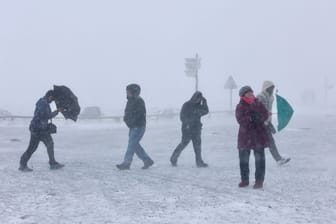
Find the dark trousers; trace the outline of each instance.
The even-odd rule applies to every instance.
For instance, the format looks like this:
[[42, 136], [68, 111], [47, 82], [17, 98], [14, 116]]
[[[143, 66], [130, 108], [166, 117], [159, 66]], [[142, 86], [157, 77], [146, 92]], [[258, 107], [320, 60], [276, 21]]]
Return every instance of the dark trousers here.
[[52, 137], [49, 133], [41, 132], [31, 132], [30, 142], [28, 147], [27, 149], [21, 157], [20, 161], [20, 165], [23, 166], [27, 166], [27, 164], [32, 155], [37, 149], [39, 145], [40, 142], [43, 142], [47, 149], [48, 154], [49, 158], [49, 164], [53, 164], [57, 161], [55, 161], [54, 152], [54, 143]]
[[[259, 149], [257, 150], [252, 150], [254, 151], [255, 163], [255, 180], [258, 182], [264, 182], [266, 164], [265, 159], [265, 153], [264, 149]], [[251, 150], [239, 150], [240, 170], [241, 176], [241, 180], [245, 182], [249, 182], [249, 162], [250, 154]]]
[[176, 162], [181, 153], [192, 140], [192, 142], [195, 154], [196, 160], [196, 164], [200, 164], [203, 163], [202, 157], [201, 154], [201, 130], [194, 131], [194, 132], [182, 130], [182, 139], [180, 143], [176, 148], [173, 153], [170, 159]]

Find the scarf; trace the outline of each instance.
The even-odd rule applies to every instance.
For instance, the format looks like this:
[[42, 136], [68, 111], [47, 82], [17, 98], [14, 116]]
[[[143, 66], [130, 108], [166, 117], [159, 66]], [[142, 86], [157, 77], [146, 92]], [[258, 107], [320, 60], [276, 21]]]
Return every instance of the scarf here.
[[245, 96], [244, 96], [242, 97], [241, 98], [241, 99], [250, 105], [256, 100], [256, 97], [250, 98], [249, 98]]

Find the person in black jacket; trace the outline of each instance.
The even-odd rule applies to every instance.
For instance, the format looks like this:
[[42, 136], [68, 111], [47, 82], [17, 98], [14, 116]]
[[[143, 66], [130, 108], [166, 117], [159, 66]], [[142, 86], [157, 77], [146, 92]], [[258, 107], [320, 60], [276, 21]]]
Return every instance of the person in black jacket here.
[[202, 128], [201, 117], [209, 113], [208, 104], [207, 106], [207, 101], [203, 96], [201, 92], [198, 91], [193, 94], [192, 98], [183, 105], [180, 114], [180, 118], [182, 122], [182, 140], [181, 142], [174, 151], [170, 159], [172, 166], [177, 166], [177, 161], [179, 156], [185, 147], [192, 141], [195, 153], [196, 159], [196, 163], [197, 167], [208, 167], [208, 164], [204, 163], [202, 159], [201, 152], [201, 130]]
[[49, 90], [45, 95], [45, 96], [38, 100], [32, 121], [31, 121], [29, 129], [31, 134], [30, 141], [28, 148], [25, 153], [21, 157], [19, 170], [23, 172], [30, 172], [33, 170], [27, 166], [27, 164], [32, 155], [37, 149], [40, 142], [43, 142], [47, 148], [47, 153], [48, 151], [50, 169], [61, 169], [64, 165], [59, 163], [55, 160], [54, 151], [54, 143], [52, 137], [50, 133], [49, 126], [50, 125], [49, 120], [57, 116], [61, 109], [55, 110], [57, 111], [52, 112], [49, 104], [54, 101], [54, 90]]
[[128, 101], [125, 110], [124, 117], [124, 121], [129, 129], [129, 140], [127, 150], [124, 158], [124, 162], [115, 166], [120, 170], [125, 170], [129, 169], [133, 159], [134, 153], [141, 159], [144, 163], [143, 169], [147, 169], [155, 163], [147, 154], [143, 148], [140, 144], [140, 142], [145, 132], [146, 126], [146, 109], [144, 100], [140, 96], [141, 89], [139, 85], [135, 84], [131, 84], [126, 87]]

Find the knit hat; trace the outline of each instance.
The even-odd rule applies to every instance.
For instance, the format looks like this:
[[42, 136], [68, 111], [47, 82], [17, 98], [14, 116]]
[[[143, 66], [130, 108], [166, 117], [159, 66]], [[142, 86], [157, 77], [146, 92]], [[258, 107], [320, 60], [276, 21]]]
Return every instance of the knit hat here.
[[249, 86], [243, 86], [239, 91], [239, 96], [242, 97], [248, 92], [253, 92], [252, 88]]

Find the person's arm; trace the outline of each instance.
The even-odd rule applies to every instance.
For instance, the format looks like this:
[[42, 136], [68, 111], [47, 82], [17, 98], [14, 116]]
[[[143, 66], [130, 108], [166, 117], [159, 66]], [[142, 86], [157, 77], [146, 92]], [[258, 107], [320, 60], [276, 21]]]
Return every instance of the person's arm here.
[[50, 113], [49, 114], [49, 119], [51, 119], [57, 116], [60, 110], [56, 110]]
[[252, 122], [255, 123], [261, 123], [265, 124], [269, 117], [269, 113], [267, 109], [264, 104], [263, 104], [258, 100], [256, 100], [251, 106], [252, 111], [251, 116], [252, 114]]
[[138, 99], [135, 100], [137, 101], [132, 102], [127, 106], [127, 110], [125, 110], [125, 113], [124, 120], [126, 124], [129, 128], [135, 127], [140, 121], [144, 117], [146, 116], [146, 109], [144, 101], [140, 98]]
[[252, 118], [249, 110], [245, 109], [244, 107], [239, 104], [238, 104], [236, 108], [236, 112], [235, 113], [237, 122], [238, 122], [240, 126], [244, 127], [248, 127], [252, 122]]
[[258, 101], [262, 103], [266, 108], [267, 105], [267, 100], [265, 96], [261, 94], [258, 94], [257, 97]]
[[266, 97], [267, 96], [265, 96], [261, 94], [260, 93], [257, 97], [258, 101], [265, 107], [268, 112], [268, 116], [265, 122], [265, 125], [269, 125], [271, 123], [272, 113], [271, 111], [268, 111], [268, 103], [267, 103], [268, 101]]
[[257, 108], [259, 108], [259, 112], [261, 116], [261, 120], [264, 124], [269, 118], [269, 112], [265, 105], [263, 103], [259, 103], [260, 106]]
[[207, 115], [209, 112], [208, 103], [207, 105], [207, 100], [204, 98], [203, 97], [201, 105], [199, 109], [199, 112], [201, 116]]
[[131, 128], [132, 126], [132, 115], [133, 117], [132, 112], [133, 108], [130, 101], [128, 101], [126, 105], [126, 106], [123, 119], [125, 123], [127, 126], [127, 127]]
[[183, 105], [180, 112], [180, 119], [182, 123], [189, 123], [188, 115], [187, 110], [187, 105], [186, 103], [184, 104]]
[[134, 123], [138, 123], [139, 120], [144, 119], [142, 118], [146, 116], [146, 108], [145, 103], [143, 99], [139, 98], [136, 102], [135, 110], [133, 116]]
[[58, 110], [51, 112], [51, 111], [49, 103], [45, 102], [46, 101], [41, 101], [37, 106], [37, 112], [40, 119], [41, 120], [48, 120], [53, 118], [57, 116], [58, 114]]

